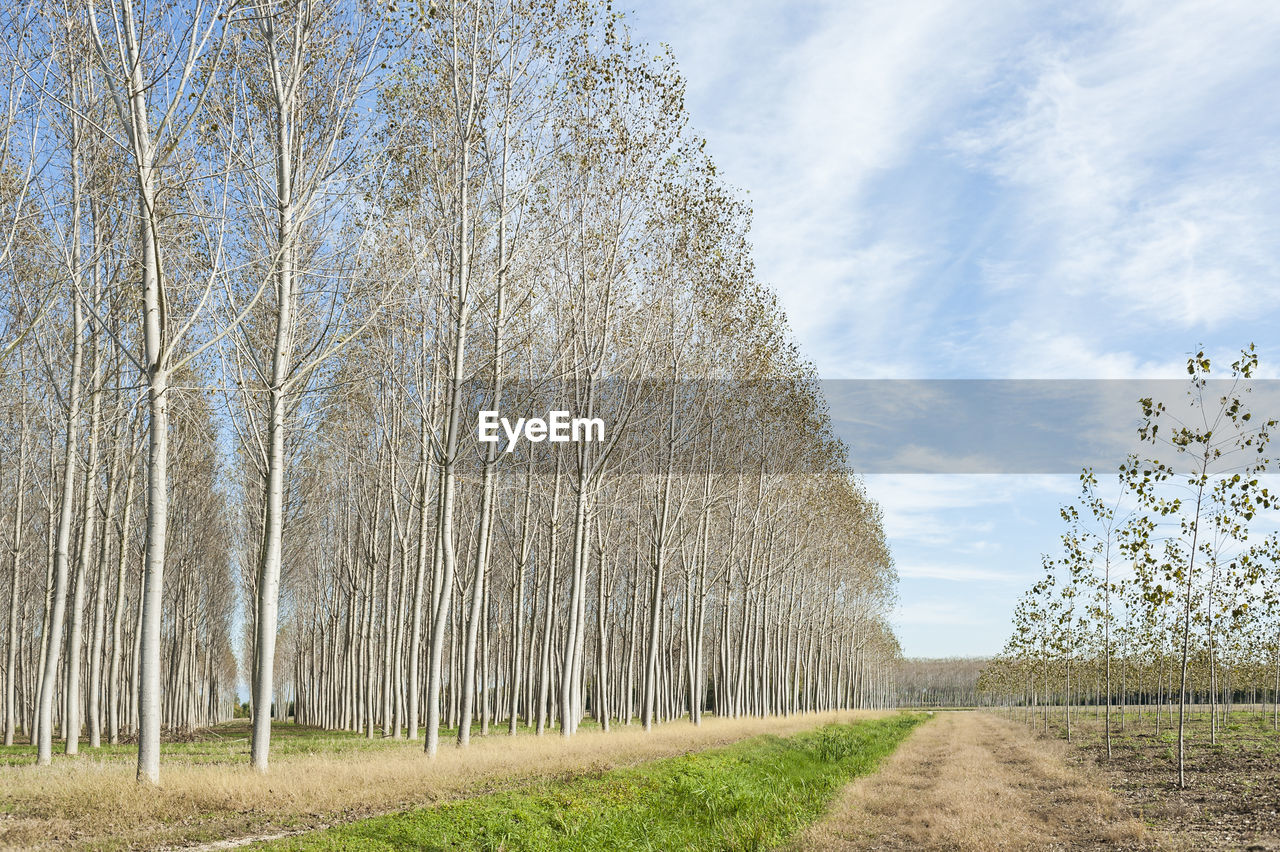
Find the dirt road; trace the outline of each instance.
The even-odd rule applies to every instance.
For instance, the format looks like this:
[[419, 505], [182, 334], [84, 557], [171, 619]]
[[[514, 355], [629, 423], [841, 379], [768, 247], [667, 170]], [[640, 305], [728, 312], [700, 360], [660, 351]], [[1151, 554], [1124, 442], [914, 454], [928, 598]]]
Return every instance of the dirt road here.
[[1036, 738], [1023, 726], [981, 712], [942, 712], [915, 732], [883, 765], [879, 772], [854, 782], [837, 798], [826, 818], [807, 830], [794, 845], [795, 850], [1019, 850], [1153, 849], [1142, 825], [1119, 804], [1096, 773], [1068, 762], [1065, 744]]

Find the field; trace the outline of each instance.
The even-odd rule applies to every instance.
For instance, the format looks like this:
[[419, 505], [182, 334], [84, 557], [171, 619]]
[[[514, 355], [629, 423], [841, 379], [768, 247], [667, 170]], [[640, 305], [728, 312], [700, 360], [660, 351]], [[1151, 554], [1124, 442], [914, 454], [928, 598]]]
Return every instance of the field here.
[[1128, 710], [1123, 731], [1119, 730], [1119, 712], [1113, 711], [1113, 755], [1107, 758], [1102, 718], [1094, 706], [1073, 709], [1071, 742], [1067, 742], [1062, 707], [1051, 708], [1047, 733], [1039, 711], [1030, 726], [1023, 712], [941, 712], [898, 750], [878, 773], [853, 783], [832, 807], [828, 818], [811, 827], [793, 847], [799, 849], [1049, 849], [1280, 850], [1280, 734], [1274, 730], [1271, 709], [1236, 708], [1211, 743], [1208, 714], [1198, 708], [1187, 716], [1187, 789], [1177, 789], [1176, 712], [1162, 711], [1158, 735], [1154, 712]]
[[[1113, 710], [1113, 756], [1107, 759], [1103, 725], [1092, 708], [1078, 708], [1073, 718], [1072, 748], [1099, 768], [1119, 799], [1132, 811], [1148, 822], [1164, 847], [1175, 849], [1280, 849], [1280, 734], [1273, 729], [1271, 709], [1234, 709], [1227, 723], [1221, 726], [1216, 743], [1212, 743], [1208, 715], [1199, 709], [1187, 716], [1187, 790], [1176, 789], [1176, 706], [1171, 714], [1163, 711], [1158, 735], [1153, 712], [1127, 712], [1123, 733], [1118, 731], [1118, 719]], [[1050, 722], [1050, 734], [1065, 740], [1065, 725], [1058, 708]]]
[[556, 850], [631, 849], [931, 850], [1048, 849], [1219, 850], [1280, 849], [1280, 739], [1267, 712], [1236, 709], [1211, 745], [1206, 714], [1192, 713], [1188, 722], [1189, 789], [1176, 789], [1176, 732], [1166, 711], [1157, 736], [1152, 712], [1127, 711], [1123, 733], [1113, 715], [1113, 755], [1107, 759], [1102, 722], [1094, 708], [1075, 708], [1069, 744], [1061, 708], [1051, 708], [1047, 729], [1043, 713], [971, 710], [808, 714], [781, 719], [707, 719], [698, 727], [676, 720], [645, 734], [638, 726], [605, 733], [587, 728], [568, 741], [557, 735], [477, 736], [467, 751], [446, 746], [435, 761], [426, 760], [418, 743], [280, 724], [274, 728], [277, 760], [266, 777], [248, 768], [248, 726], [242, 720], [221, 725], [184, 741], [165, 743], [163, 787], [151, 790], [133, 783], [133, 747], [124, 745], [57, 759], [50, 771], [37, 769], [30, 745], [0, 749], [0, 848], [166, 849], [170, 848]]
[[435, 762], [424, 758], [419, 742], [374, 739], [278, 724], [279, 755], [269, 775], [256, 775], [248, 768], [248, 728], [241, 722], [216, 727], [194, 741], [166, 744], [163, 787], [151, 791], [134, 783], [134, 757], [126, 746], [73, 759], [59, 758], [51, 769], [33, 768], [30, 746], [17, 746], [3, 750], [8, 765], [0, 768], [0, 847], [127, 849], [160, 848], [280, 834], [328, 827], [382, 814], [410, 811], [460, 797], [507, 791], [529, 782], [580, 779], [649, 761], [719, 747], [764, 734], [784, 737], [830, 724], [869, 721], [886, 714], [844, 712], [795, 716], [783, 719], [706, 719], [698, 728], [682, 720], [658, 726], [647, 735], [638, 727], [616, 729], [608, 734], [585, 729], [568, 741], [556, 735], [476, 738], [465, 752], [445, 745]]
[[842, 725], [828, 725], [786, 738], [770, 735], [729, 746], [606, 773], [593, 773], [570, 780], [541, 781], [525, 787], [361, 822], [261, 846], [288, 850], [425, 848], [559, 850], [625, 849], [641, 847], [661, 849], [767, 849], [785, 841], [800, 827], [816, 818], [842, 783], [875, 768], [925, 717], [905, 715]]

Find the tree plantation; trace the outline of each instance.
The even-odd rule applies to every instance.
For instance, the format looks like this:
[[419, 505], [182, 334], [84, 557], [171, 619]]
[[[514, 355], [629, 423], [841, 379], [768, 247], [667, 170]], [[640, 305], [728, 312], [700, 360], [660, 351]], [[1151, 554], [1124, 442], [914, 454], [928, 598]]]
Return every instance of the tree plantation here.
[[[1060, 557], [1044, 556], [1044, 576], [1024, 594], [1014, 614], [1014, 630], [1003, 654], [984, 670], [979, 682], [990, 700], [1048, 731], [1051, 718], [1061, 723], [1069, 741], [1081, 718], [1100, 717], [1105, 755], [1109, 758], [1137, 734], [1167, 734], [1177, 787], [1186, 787], [1194, 750], [1217, 747], [1225, 729], [1237, 730], [1241, 721], [1263, 722], [1272, 733], [1280, 728], [1280, 635], [1276, 537], [1270, 515], [1279, 505], [1266, 477], [1273, 463], [1275, 422], [1251, 411], [1251, 381], [1259, 362], [1251, 344], [1229, 368], [1225, 381], [1211, 378], [1211, 361], [1202, 351], [1188, 360], [1187, 405], [1151, 398], [1139, 400], [1142, 453], [1128, 456], [1112, 485], [1088, 469], [1080, 476], [1080, 496], [1061, 510], [1065, 526]], [[1204, 735], [1193, 748], [1188, 726], [1203, 723]]]
[[[800, 355], [772, 292], [755, 276], [748, 237], [751, 209], [725, 182], [685, 116], [683, 82], [668, 52], [638, 43], [608, 3], [551, 0], [75, 2], [29, 0], [4, 12], [4, 114], [0, 118], [0, 394], [4, 743], [34, 742], [39, 765], [116, 743], [136, 743], [138, 780], [161, 781], [160, 742], [224, 721], [248, 697], [252, 768], [269, 770], [273, 718], [373, 738], [420, 740], [428, 759], [478, 736], [555, 735], [684, 719], [784, 716], [891, 704], [898, 644], [887, 623], [897, 584], [880, 517], [835, 435], [814, 371]], [[1266, 610], [1242, 607], [1252, 556], [1184, 580], [1197, 597], [1212, 573], [1210, 651], [1183, 650], [1183, 671], [1229, 698], [1258, 675], [1242, 665]], [[1182, 586], [1113, 636], [1124, 654], [1181, 637]], [[1168, 668], [1132, 666], [1126, 685], [1168, 689]], [[533, 418], [563, 417], [570, 440], [537, 440]], [[1267, 492], [1201, 489], [1224, 509]], [[1039, 664], [1030, 682], [1043, 694], [1049, 669]]]
[[1280, 7], [1175, 0], [1114, 9], [921, 0], [912, 4], [707, 0], [619, 7], [611, 0], [16, 0], [0, 17], [0, 849], [561, 850], [1211, 850], [1280, 848], [1280, 382], [1269, 378], [1280, 287], [1274, 286], [1275, 87]]

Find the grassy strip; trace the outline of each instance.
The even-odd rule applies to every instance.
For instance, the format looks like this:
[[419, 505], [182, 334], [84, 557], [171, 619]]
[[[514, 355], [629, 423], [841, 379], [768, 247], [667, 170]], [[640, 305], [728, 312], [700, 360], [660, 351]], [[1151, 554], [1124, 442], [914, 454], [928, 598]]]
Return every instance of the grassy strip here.
[[638, 725], [617, 725], [610, 734], [588, 729], [571, 738], [495, 735], [474, 738], [469, 749], [444, 748], [434, 760], [424, 758], [421, 741], [366, 738], [348, 733], [322, 732], [290, 725], [268, 774], [253, 773], [247, 762], [248, 741], [230, 725], [199, 734], [207, 741], [168, 743], [162, 762], [162, 787], [152, 788], [134, 783], [135, 758], [121, 754], [100, 757], [87, 748], [76, 758], [55, 757], [54, 767], [0, 766], [0, 848], [53, 847], [107, 849], [170, 848], [198, 841], [316, 829], [502, 790], [522, 789], [536, 779], [567, 779], [594, 769], [596, 773], [728, 745], [765, 734], [788, 736], [824, 725], [884, 716], [884, 712], [829, 713], [777, 717], [705, 718], [701, 726], [673, 719], [645, 733]]
[[[330, 730], [287, 722], [272, 722], [271, 754], [272, 760], [297, 755], [333, 754], [338, 755], [399, 749], [405, 746], [407, 740], [382, 737], [380, 730], [370, 739], [364, 733]], [[185, 764], [230, 764], [247, 763], [250, 755], [251, 723], [249, 719], [237, 719], [186, 734], [180, 739], [165, 739], [161, 744], [162, 763], [177, 759]], [[80, 756], [65, 757], [63, 742], [55, 739], [53, 759], [55, 763], [91, 760], [132, 764], [136, 761], [137, 743], [106, 744], [91, 750], [87, 737], [82, 737]], [[12, 746], [0, 746], [0, 766], [22, 766], [36, 764], [37, 746], [21, 742]], [[456, 734], [456, 728], [441, 727], [441, 741], [451, 740]], [[593, 730], [599, 726], [587, 718], [580, 730]], [[473, 735], [480, 735], [479, 723], [472, 726]], [[521, 726], [520, 733], [532, 733], [534, 729]]]
[[536, 783], [517, 791], [489, 794], [404, 813], [371, 819], [261, 845], [255, 848], [297, 850], [331, 849], [518, 850], [588, 850], [621, 849], [684, 850], [752, 850], [774, 847], [819, 816], [836, 791], [853, 777], [871, 772], [926, 716], [905, 714], [847, 725], [832, 725], [790, 737], [762, 736], [730, 746], [566, 781]]
[[[165, 740], [161, 746], [162, 760], [174, 759], [189, 764], [232, 764], [249, 761], [251, 725], [248, 719], [238, 719], [197, 731], [178, 741]], [[401, 741], [379, 738], [369, 739], [362, 734], [344, 731], [332, 731], [289, 723], [272, 722], [272, 757], [323, 753], [344, 754], [361, 751], [373, 751], [398, 747]], [[62, 740], [54, 740], [54, 762], [72, 764], [85, 761], [119, 762], [130, 765], [136, 761], [137, 743], [105, 744], [95, 750], [89, 747], [87, 738], [81, 738], [81, 754], [75, 757], [65, 757]], [[36, 745], [20, 743], [8, 747], [0, 746], [0, 765], [17, 766], [34, 765], [36, 761]]]

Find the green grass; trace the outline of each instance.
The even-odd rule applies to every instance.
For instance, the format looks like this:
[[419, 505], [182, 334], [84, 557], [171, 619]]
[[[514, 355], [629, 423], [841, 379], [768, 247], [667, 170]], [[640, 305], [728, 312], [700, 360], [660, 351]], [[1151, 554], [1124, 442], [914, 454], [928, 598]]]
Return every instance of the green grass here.
[[[331, 730], [288, 722], [272, 722], [271, 757], [299, 754], [337, 754], [411, 747], [422, 749], [422, 733], [415, 742], [400, 738], [383, 738], [379, 728], [371, 740], [364, 733]], [[194, 764], [233, 764], [248, 761], [252, 724], [249, 718], [237, 718], [192, 733], [176, 741], [167, 738], [161, 745], [162, 757]], [[106, 744], [96, 749], [89, 748], [87, 736], [81, 736], [80, 756], [65, 757], [65, 743], [56, 736], [53, 745], [53, 761], [95, 760], [129, 762], [136, 760], [137, 743]], [[15, 766], [35, 764], [37, 756], [37, 746], [23, 741], [24, 735], [19, 732], [15, 746], [0, 746], [0, 766]], [[441, 726], [440, 741], [447, 742], [456, 737], [457, 728]], [[583, 731], [599, 729], [599, 724], [588, 717], [578, 727]], [[506, 733], [508, 727], [505, 723], [491, 727], [491, 733]], [[531, 735], [535, 728], [521, 725], [518, 733]], [[471, 726], [473, 737], [480, 736], [481, 726], [477, 722]]]
[[343, 849], [500, 850], [752, 850], [772, 848], [818, 817], [836, 792], [852, 778], [872, 771], [926, 716], [922, 714], [906, 714], [848, 725], [833, 725], [787, 738], [762, 736], [727, 747], [647, 763], [641, 766], [558, 781], [536, 783], [514, 791], [498, 792], [404, 813], [370, 819], [261, 845], [255, 848], [287, 850]]
[[[379, 730], [371, 740], [362, 733], [328, 730], [286, 722], [272, 722], [271, 752], [273, 757], [300, 754], [330, 753], [337, 754], [405, 747], [414, 743], [401, 739], [382, 738]], [[179, 741], [164, 741], [161, 747], [162, 757], [194, 764], [240, 763], [247, 761], [250, 751], [251, 723], [249, 719], [235, 719], [194, 733]], [[136, 760], [137, 743], [105, 744], [97, 749], [90, 749], [87, 738], [81, 738], [79, 757], [64, 757], [64, 742], [56, 738], [53, 747], [55, 761], [98, 760], [126, 762]], [[0, 765], [34, 764], [36, 760], [36, 745], [20, 743], [8, 747], [0, 746]], [[441, 737], [453, 737], [457, 730], [442, 728]], [[415, 746], [421, 750], [421, 737]]]

